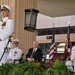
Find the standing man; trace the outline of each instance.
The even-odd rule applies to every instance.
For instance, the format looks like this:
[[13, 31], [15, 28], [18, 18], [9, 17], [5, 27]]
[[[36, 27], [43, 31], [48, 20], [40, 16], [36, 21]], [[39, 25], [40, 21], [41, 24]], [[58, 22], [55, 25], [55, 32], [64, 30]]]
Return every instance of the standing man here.
[[[0, 21], [0, 61], [0, 65], [5, 64], [7, 60], [6, 60], [8, 52], [6, 50], [4, 54], [4, 55], [3, 54], [4, 50], [6, 47], [7, 45], [8, 47], [9, 35], [10, 37], [13, 33], [14, 29], [14, 23], [12, 19], [9, 19], [9, 13], [11, 12], [11, 8], [7, 5], [2, 5], [1, 8], [1, 13], [2, 21]], [[2, 59], [1, 60], [1, 56], [2, 58]], [[2, 54], [3, 56], [3, 58], [2, 56]]]
[[72, 50], [70, 51], [72, 51], [71, 54], [71, 60], [66, 61], [67, 68], [68, 66], [69, 68], [70, 69], [74, 69], [75, 72], [75, 42], [73, 42]]
[[38, 43], [39, 42], [35, 41], [33, 43], [33, 48], [30, 48], [28, 51], [28, 52], [26, 56], [26, 60], [29, 62], [36, 61], [41, 62], [42, 60], [42, 55], [43, 57], [42, 51], [39, 47], [38, 49]]
[[[11, 48], [7, 57], [7, 60], [10, 63], [18, 64], [19, 63], [19, 61], [15, 61], [15, 60], [18, 60], [21, 59], [22, 56], [22, 54], [23, 53], [22, 50], [19, 48], [19, 40], [18, 39], [14, 39], [14, 41], [13, 41], [13, 48], [12, 49]], [[15, 62], [14, 61], [15, 61]]]

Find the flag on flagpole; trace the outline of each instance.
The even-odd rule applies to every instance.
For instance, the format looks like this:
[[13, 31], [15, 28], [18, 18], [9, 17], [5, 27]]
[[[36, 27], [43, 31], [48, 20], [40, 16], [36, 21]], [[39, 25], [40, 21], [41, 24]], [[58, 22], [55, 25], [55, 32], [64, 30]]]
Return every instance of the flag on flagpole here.
[[54, 56], [54, 52], [56, 52], [55, 40], [55, 36], [54, 27], [53, 30], [52, 39], [51, 43], [49, 55], [49, 63], [52, 64], [53, 58]]
[[69, 26], [66, 38], [66, 40], [64, 52], [65, 56], [65, 60], [68, 59], [69, 61], [70, 57], [70, 26]]

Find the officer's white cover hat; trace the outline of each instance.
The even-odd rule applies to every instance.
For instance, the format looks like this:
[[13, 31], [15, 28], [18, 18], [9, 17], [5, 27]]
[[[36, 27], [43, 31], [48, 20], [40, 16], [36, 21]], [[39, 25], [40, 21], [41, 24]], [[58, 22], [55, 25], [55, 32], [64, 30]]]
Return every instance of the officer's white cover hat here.
[[11, 8], [7, 5], [2, 5], [1, 8], [1, 12], [2, 10], [6, 10], [10, 12], [11, 12]]
[[19, 43], [19, 40], [18, 39], [14, 39], [13, 42], [15, 43]]

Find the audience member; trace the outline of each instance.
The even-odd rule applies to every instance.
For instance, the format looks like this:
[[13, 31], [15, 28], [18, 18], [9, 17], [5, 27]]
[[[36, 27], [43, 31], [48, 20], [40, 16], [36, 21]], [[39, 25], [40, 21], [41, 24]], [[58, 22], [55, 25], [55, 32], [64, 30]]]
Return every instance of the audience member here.
[[[7, 57], [7, 61], [10, 63], [14, 63], [14, 60], [17, 60], [21, 58], [22, 54], [22, 50], [20, 49], [19, 49], [18, 45], [19, 47], [19, 40], [18, 39], [14, 39], [13, 43], [13, 47], [12, 50], [11, 48]], [[15, 61], [15, 64], [18, 64], [19, 62], [20, 61]]]
[[38, 49], [38, 43], [39, 42], [35, 41], [33, 43], [33, 48], [31, 48], [29, 49], [27, 54], [26, 55], [26, 60], [29, 62], [35, 61], [40, 62], [42, 61], [42, 55], [43, 57], [42, 51], [39, 47]]

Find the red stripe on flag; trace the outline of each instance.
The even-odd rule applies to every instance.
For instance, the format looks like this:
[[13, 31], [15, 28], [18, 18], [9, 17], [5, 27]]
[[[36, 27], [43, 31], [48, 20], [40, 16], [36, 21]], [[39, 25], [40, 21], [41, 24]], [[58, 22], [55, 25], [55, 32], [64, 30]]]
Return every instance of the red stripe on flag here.
[[66, 60], [66, 58], [70, 59], [70, 33], [68, 28], [68, 32], [66, 37], [66, 41], [64, 49], [65, 49], [64, 52], [64, 56]]
[[49, 63], [52, 62], [53, 62], [54, 53], [56, 50], [55, 46], [56, 48], [55, 43], [55, 37], [54, 28], [53, 30], [52, 39], [50, 48], [49, 57]]

